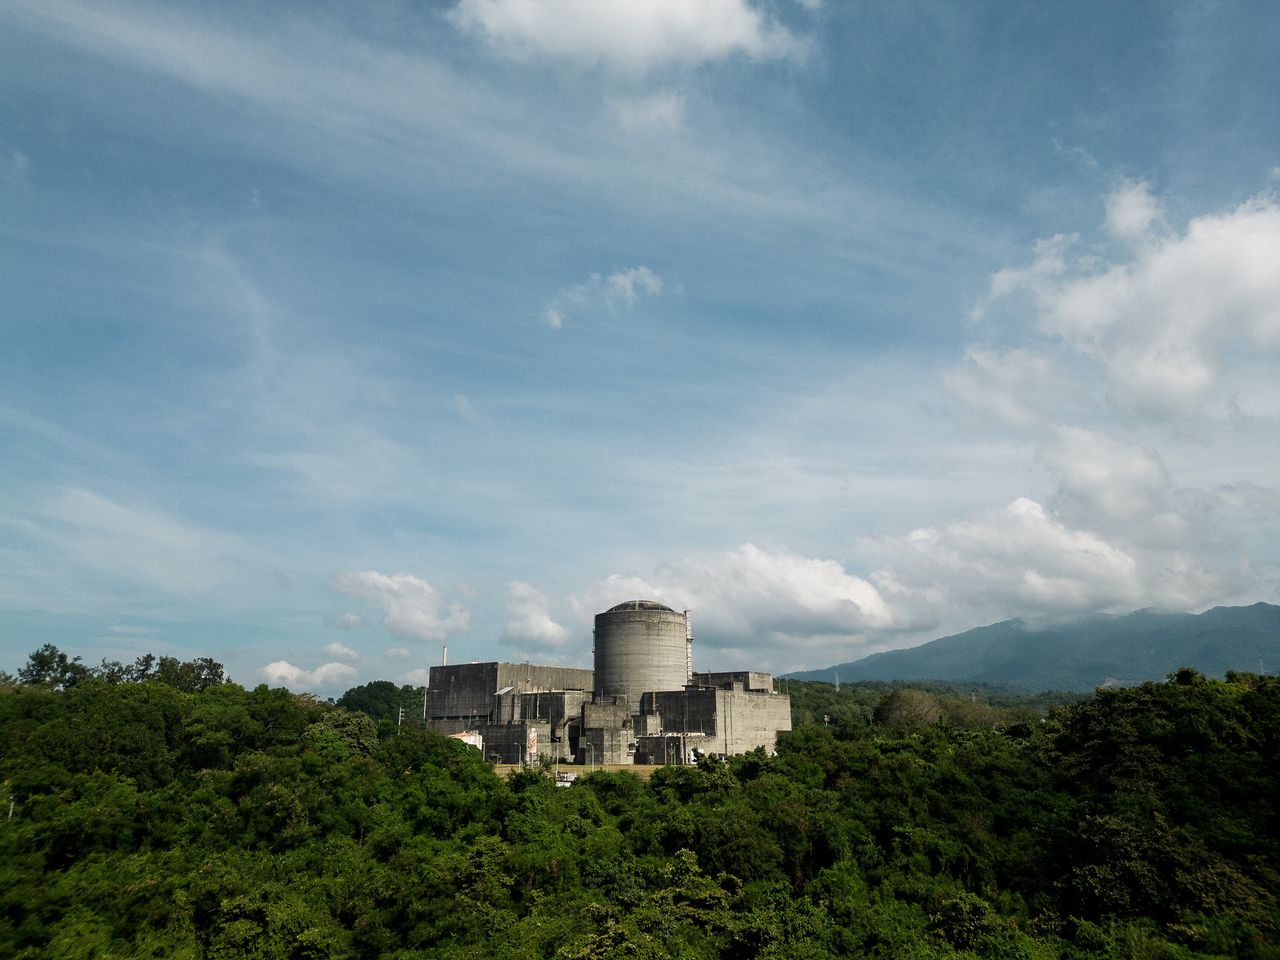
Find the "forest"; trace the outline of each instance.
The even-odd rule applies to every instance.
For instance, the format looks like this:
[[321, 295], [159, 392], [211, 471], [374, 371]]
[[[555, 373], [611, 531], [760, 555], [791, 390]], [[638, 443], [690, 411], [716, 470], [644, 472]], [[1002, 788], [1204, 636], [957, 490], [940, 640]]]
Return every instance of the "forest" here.
[[539, 766], [500, 780], [473, 749], [367, 706], [398, 710], [422, 691], [370, 685], [335, 705], [304, 694], [227, 682], [215, 661], [147, 661], [89, 669], [46, 646], [16, 676], [0, 679], [0, 800], [8, 814], [0, 834], [0, 957], [31, 958], [720, 958], [1280, 958], [1280, 679], [1246, 673], [1215, 680], [1184, 668], [1162, 682], [1074, 697], [1010, 700], [991, 690], [939, 686], [790, 684], [796, 724], [771, 757], [760, 750], [728, 761], [659, 770], [647, 782], [627, 773], [592, 773], [563, 789]]

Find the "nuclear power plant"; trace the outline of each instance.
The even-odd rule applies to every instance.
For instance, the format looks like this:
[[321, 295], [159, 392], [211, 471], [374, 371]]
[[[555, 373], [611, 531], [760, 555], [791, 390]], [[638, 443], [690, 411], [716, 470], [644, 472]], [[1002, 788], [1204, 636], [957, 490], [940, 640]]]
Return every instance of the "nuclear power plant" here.
[[588, 764], [688, 764], [703, 756], [728, 756], [761, 747], [773, 751], [778, 732], [791, 730], [790, 697], [774, 692], [771, 674], [748, 671], [694, 673], [690, 615], [650, 600], [631, 600], [595, 616], [592, 670], [520, 663], [492, 662], [434, 666], [430, 671], [427, 720], [431, 728], [474, 744], [490, 759], [502, 763], [529, 763], [544, 758]]

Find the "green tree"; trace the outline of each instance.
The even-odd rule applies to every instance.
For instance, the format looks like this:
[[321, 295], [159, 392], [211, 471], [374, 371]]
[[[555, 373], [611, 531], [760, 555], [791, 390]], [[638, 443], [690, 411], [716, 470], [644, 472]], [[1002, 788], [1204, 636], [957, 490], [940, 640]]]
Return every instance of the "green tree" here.
[[938, 723], [942, 717], [942, 711], [936, 698], [924, 691], [913, 689], [900, 689], [890, 693], [882, 699], [875, 709], [873, 717], [875, 723], [879, 726], [898, 732], [916, 730]]
[[27, 664], [19, 669], [18, 678], [22, 683], [47, 686], [57, 689], [68, 689], [92, 675], [90, 669], [81, 663], [81, 657], [70, 658], [53, 644], [46, 644], [30, 654]]

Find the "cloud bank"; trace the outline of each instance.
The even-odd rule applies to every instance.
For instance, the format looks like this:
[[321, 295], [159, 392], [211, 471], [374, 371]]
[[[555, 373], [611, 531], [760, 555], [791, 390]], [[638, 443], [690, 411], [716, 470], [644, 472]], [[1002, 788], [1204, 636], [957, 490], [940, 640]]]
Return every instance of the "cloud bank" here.
[[1143, 417], [1170, 418], [1195, 412], [1218, 388], [1224, 364], [1238, 351], [1274, 351], [1280, 348], [1280, 205], [1269, 195], [1257, 197], [1228, 212], [1193, 217], [1181, 233], [1165, 230], [1165, 214], [1145, 183], [1123, 187], [1108, 198], [1106, 226], [1129, 256], [1108, 261], [1081, 245], [1078, 237], [1059, 236], [1040, 243], [1030, 266], [1002, 269], [992, 277], [989, 295], [977, 312], [983, 316], [996, 304], [1018, 296], [1029, 297], [1040, 333], [1059, 340], [1100, 365], [1105, 372], [1115, 406]]

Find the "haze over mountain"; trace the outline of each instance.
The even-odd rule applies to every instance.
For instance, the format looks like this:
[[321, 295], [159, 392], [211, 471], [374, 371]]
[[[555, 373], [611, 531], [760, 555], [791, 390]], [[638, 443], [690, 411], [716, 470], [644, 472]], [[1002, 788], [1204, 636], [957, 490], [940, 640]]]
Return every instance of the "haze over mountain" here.
[[1198, 615], [1142, 610], [1123, 615], [1096, 615], [1064, 622], [1048, 623], [1019, 618], [984, 626], [908, 649], [885, 652], [828, 668], [789, 674], [787, 678], [807, 680], [936, 680], [999, 683], [1030, 690], [1091, 690], [1101, 685], [1124, 685], [1162, 678], [1185, 665], [1215, 677], [1229, 670], [1270, 673], [1280, 661], [1280, 606], [1259, 602], [1247, 607], [1216, 607]]

